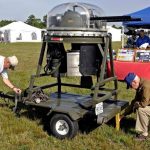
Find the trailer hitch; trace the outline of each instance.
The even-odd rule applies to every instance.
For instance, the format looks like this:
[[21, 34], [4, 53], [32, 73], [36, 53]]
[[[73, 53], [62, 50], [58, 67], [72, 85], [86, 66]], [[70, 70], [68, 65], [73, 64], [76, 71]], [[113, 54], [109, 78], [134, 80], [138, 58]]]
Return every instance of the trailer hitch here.
[[13, 112], [17, 114], [19, 111], [20, 110], [22, 109], [18, 108], [18, 102], [21, 102], [22, 101], [21, 94], [16, 94], [15, 92], [15, 95], [10, 95], [1, 91], [0, 92], [0, 97], [4, 99], [2, 100], [6, 101], [4, 102], [7, 103], [6, 99], [10, 100], [14, 102], [14, 106], [12, 110], [13, 110]]

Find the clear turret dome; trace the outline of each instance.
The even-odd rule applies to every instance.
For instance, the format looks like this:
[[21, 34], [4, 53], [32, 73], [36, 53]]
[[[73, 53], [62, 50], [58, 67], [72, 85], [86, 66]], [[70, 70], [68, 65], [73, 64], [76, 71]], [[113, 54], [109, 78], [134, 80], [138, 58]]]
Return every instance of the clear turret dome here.
[[55, 7], [48, 13], [47, 18], [47, 27], [48, 29], [53, 28], [81, 28], [100, 29], [105, 28], [106, 24], [106, 22], [101, 20], [95, 20], [97, 21], [90, 20], [90, 17], [99, 17], [104, 16], [103, 10], [100, 8], [94, 5], [83, 3], [66, 3], [59, 5]]

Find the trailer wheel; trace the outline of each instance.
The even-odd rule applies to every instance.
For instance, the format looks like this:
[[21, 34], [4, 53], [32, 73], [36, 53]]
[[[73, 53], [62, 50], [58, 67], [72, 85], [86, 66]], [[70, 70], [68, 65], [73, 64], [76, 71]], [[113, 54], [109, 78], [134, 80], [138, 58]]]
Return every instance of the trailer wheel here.
[[60, 139], [68, 138], [72, 138], [77, 134], [78, 130], [78, 122], [76, 121], [72, 121], [67, 115], [63, 114], [56, 114], [51, 118], [50, 123], [50, 128], [52, 135]]

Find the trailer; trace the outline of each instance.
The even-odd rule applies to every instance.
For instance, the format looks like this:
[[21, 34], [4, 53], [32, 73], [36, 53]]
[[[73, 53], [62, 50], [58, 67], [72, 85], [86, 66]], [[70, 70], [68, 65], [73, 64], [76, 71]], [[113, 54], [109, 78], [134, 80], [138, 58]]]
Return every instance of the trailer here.
[[[46, 115], [50, 118], [49, 122], [51, 134], [60, 139], [69, 138], [73, 138], [77, 133], [79, 129], [79, 121], [86, 117], [94, 120], [96, 119], [97, 124], [102, 124], [107, 122], [114, 117], [116, 117], [116, 129], [119, 130], [119, 118], [121, 111], [125, 109], [128, 105], [128, 101], [120, 100], [117, 99], [118, 91], [118, 82], [114, 70], [113, 60], [111, 35], [107, 33], [106, 26], [106, 21], [113, 20], [117, 21], [122, 20], [120, 17], [104, 17], [100, 8], [93, 5], [82, 3], [66, 3], [57, 6], [50, 11], [47, 16], [47, 29], [44, 35], [36, 73], [31, 76], [29, 87], [23, 94], [15, 97], [14, 101], [15, 103], [14, 112], [19, 113], [21, 109], [25, 107], [42, 108], [48, 111]], [[38, 86], [35, 85], [35, 80], [46, 77], [53, 78], [54, 83]], [[65, 88], [76, 88], [82, 90], [87, 88], [89, 92], [85, 94], [78, 94], [75, 92], [68, 92]], [[62, 78], [77, 78], [81, 81], [78, 83], [72, 83], [64, 82]], [[111, 76], [107, 77], [107, 69], [106, 65], [108, 56], [109, 56], [111, 69]], [[113, 87], [107, 88], [104, 85], [110, 82], [113, 82]], [[46, 59], [46, 64], [43, 70], [43, 60]], [[129, 20], [132, 18], [123, 16], [124, 20]], [[0, 93], [3, 98], [7, 95], [1, 93]], [[44, 91], [45, 89], [49, 91], [47, 95]]]

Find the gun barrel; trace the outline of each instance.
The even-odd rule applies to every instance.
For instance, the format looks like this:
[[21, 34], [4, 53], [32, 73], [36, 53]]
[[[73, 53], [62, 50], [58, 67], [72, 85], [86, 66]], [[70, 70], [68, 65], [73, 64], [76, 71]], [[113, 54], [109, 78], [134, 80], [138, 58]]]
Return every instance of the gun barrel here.
[[102, 20], [108, 22], [118, 22], [131, 21], [141, 21], [141, 18], [133, 18], [130, 16], [105, 16], [103, 17], [91, 17], [90, 20]]

